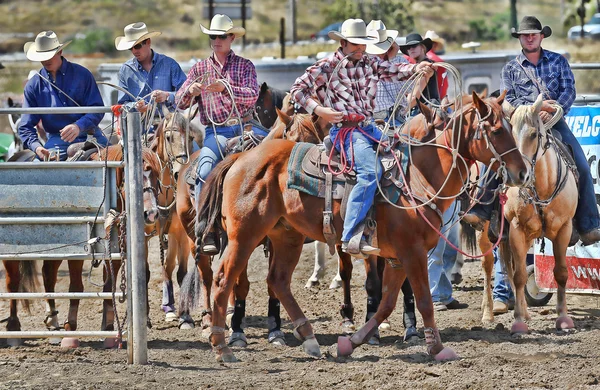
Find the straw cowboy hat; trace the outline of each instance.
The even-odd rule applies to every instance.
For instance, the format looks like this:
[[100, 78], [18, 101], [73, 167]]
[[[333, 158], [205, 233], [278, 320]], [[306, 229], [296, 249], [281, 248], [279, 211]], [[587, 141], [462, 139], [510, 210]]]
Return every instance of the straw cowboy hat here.
[[445, 46], [446, 42], [445, 39], [441, 38], [435, 31], [431, 30], [430, 30], [425, 33], [424, 38], [428, 38], [432, 40], [432, 42], [437, 43], [443, 46]]
[[367, 25], [366, 29], [368, 35], [377, 38], [378, 43], [367, 44], [366, 51], [369, 54], [383, 54], [387, 52], [392, 45], [398, 34], [398, 30], [387, 30], [385, 24], [380, 20], [373, 20]]
[[161, 35], [161, 32], [157, 31], [152, 32], [148, 32], [148, 29], [145, 23], [141, 22], [138, 22], [127, 25], [124, 29], [124, 36], [119, 36], [115, 39], [115, 43], [116, 49], [121, 51], [129, 50], [134, 46], [143, 41], [150, 38]]
[[62, 50], [68, 46], [72, 41], [69, 41], [65, 43], [60, 43], [55, 32], [51, 31], [43, 31], [38, 34], [33, 42], [27, 42], [24, 46], [24, 51], [27, 58], [31, 61], [46, 61], [52, 58], [57, 52]]
[[339, 32], [334, 30], [328, 33], [329, 38], [338, 41], [345, 40], [354, 44], [369, 44], [378, 42], [378, 38], [372, 37], [367, 34], [365, 22], [361, 19], [349, 19], [344, 21], [341, 27]]
[[408, 55], [408, 47], [414, 46], [422, 43], [425, 47], [425, 52], [430, 51], [433, 45], [432, 39], [428, 38], [423, 39], [421, 35], [417, 33], [412, 33], [406, 36], [406, 42], [402, 45], [400, 45], [400, 49], [403, 54]]
[[240, 37], [245, 35], [246, 30], [242, 27], [234, 27], [231, 19], [227, 15], [219, 14], [215, 14], [211, 20], [209, 28], [205, 28], [201, 23], [200, 26], [203, 33], [209, 35], [213, 35], [234, 34], [235, 37]]
[[552, 32], [551, 27], [547, 26], [542, 27], [541, 23], [536, 17], [532, 16], [524, 16], [520, 23], [518, 30], [511, 28], [511, 34], [514, 38], [518, 38], [522, 34], [532, 34], [539, 33], [543, 34], [546, 39], [551, 36]]

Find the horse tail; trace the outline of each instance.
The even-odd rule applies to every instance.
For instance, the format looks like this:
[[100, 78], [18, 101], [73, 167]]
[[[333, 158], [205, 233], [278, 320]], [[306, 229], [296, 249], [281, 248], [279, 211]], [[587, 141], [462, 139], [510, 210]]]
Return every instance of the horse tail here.
[[199, 258], [199, 251], [197, 250], [195, 255], [196, 259], [196, 263], [191, 271], [188, 271], [183, 279], [180, 287], [179, 302], [179, 317], [186, 313], [190, 313], [198, 308], [202, 292], [201, 291], [202, 282], [200, 276], [197, 265]]
[[[20, 280], [19, 291], [22, 292], [33, 292], [37, 291], [38, 287], [36, 261], [32, 260], [25, 260], [19, 262], [19, 272], [21, 276]], [[30, 310], [31, 302], [28, 298], [21, 300], [24, 309], [30, 314], [31, 312]]]
[[461, 222], [461, 235], [466, 245], [466, 248], [472, 253], [476, 253], [477, 249], [477, 242], [476, 231], [471, 225], [467, 223]]
[[196, 240], [198, 241], [215, 228], [220, 228], [222, 208], [223, 192], [223, 184], [225, 177], [229, 170], [243, 153], [237, 153], [229, 156], [215, 167], [210, 174], [207, 179], [200, 194], [199, 207], [196, 214]]
[[510, 282], [511, 286], [514, 286], [514, 280], [513, 282], [514, 272], [514, 259], [512, 251], [510, 247], [510, 243], [508, 239], [501, 241], [499, 247], [500, 253], [500, 260], [503, 267]]

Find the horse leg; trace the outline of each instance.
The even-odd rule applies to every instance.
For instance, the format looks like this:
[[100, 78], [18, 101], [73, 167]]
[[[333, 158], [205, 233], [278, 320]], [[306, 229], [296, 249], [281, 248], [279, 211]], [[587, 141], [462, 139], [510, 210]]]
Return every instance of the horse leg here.
[[528, 327], [526, 321], [530, 319], [527, 309], [527, 305], [524, 293], [524, 288], [528, 277], [526, 269], [526, 258], [527, 252], [531, 245], [532, 241], [527, 239], [522, 231], [512, 226], [509, 235], [510, 255], [502, 255], [505, 259], [507, 272], [509, 275], [512, 267], [515, 293], [515, 302], [514, 315], [515, 321], [511, 328], [511, 334], [522, 334], [528, 332]]
[[[116, 292], [116, 286], [119, 284], [117, 278], [121, 265], [121, 260], [116, 260], [110, 261], [106, 260], [103, 272], [103, 277], [104, 283], [103, 288], [103, 292], [108, 292], [112, 293], [114, 287]], [[114, 331], [115, 309], [112, 299], [105, 299], [103, 302], [103, 312], [101, 326], [101, 331]], [[114, 337], [108, 337], [103, 340], [104, 348], [111, 349], [118, 345], [118, 339]]]
[[315, 241], [315, 258], [314, 269], [313, 273], [308, 280], [304, 288], [310, 288], [318, 286], [323, 278], [325, 274], [326, 267], [325, 260], [325, 253], [326, 245], [318, 241]]
[[569, 219], [568, 223], [561, 228], [553, 242], [553, 250], [555, 258], [555, 265], [553, 271], [555, 279], [557, 283], [557, 304], [556, 309], [558, 316], [556, 323], [556, 329], [564, 331], [572, 329], [575, 327], [573, 320], [569, 316], [567, 312], [566, 295], [566, 285], [568, 277], [568, 269], [566, 263], [566, 252], [573, 228], [571, 219]]
[[344, 302], [340, 308], [340, 314], [342, 317], [342, 333], [346, 334], [350, 334], [354, 333], [356, 329], [353, 318], [354, 314], [354, 310], [351, 298], [351, 286], [350, 286], [353, 268], [352, 257], [348, 254], [342, 251], [340, 246], [336, 246], [339, 258], [339, 275], [341, 276], [344, 298]]
[[[270, 344], [282, 346], [286, 345], [285, 337], [284, 333], [281, 329], [281, 322], [280, 311], [281, 305], [279, 300], [271, 287], [267, 285], [269, 298], [268, 305], [268, 316], [267, 320], [268, 330], [268, 340]], [[273, 248], [271, 243], [269, 240], [269, 269], [273, 261]], [[315, 245], [315, 250], [319, 246]]]
[[210, 331], [210, 328], [213, 324], [211, 305], [211, 292], [213, 280], [213, 271], [211, 265], [212, 261], [212, 257], [199, 254], [201, 255], [197, 256], [197, 266], [201, 276], [204, 301], [203, 304], [204, 309], [202, 313], [201, 323], [203, 335], [207, 336]]
[[[338, 257], [337, 267], [337, 271], [336, 275], [332, 280], [329, 286], [329, 289], [336, 289], [342, 287], [343, 287], [343, 282], [341, 274], [341, 267], [342, 267], [341, 263], [341, 259]], [[339, 254], [340, 251], [336, 249], [336, 252]]]
[[[82, 279], [83, 264], [83, 260], [69, 260], [68, 263], [69, 273], [70, 279], [69, 292], [83, 292], [83, 277]], [[64, 324], [64, 329], [67, 331], [77, 331], [77, 319], [79, 303], [79, 299], [70, 299], [69, 308], [67, 319]], [[66, 348], [75, 348], [79, 347], [79, 339], [71, 337], [62, 338], [61, 347]]]
[[245, 311], [246, 301], [249, 291], [249, 282], [247, 272], [247, 267], [245, 267], [234, 286], [232, 297], [234, 297], [233, 312], [231, 319], [231, 326], [230, 324], [231, 333], [228, 344], [229, 346], [242, 347], [247, 347], [247, 340], [242, 327], [243, 321], [245, 317]]
[[176, 313], [173, 280], [172, 276], [176, 263], [178, 252], [176, 237], [172, 237], [172, 234], [169, 234], [169, 244], [167, 248], [163, 272], [163, 295], [161, 307], [165, 314], [165, 321], [168, 322], [176, 321], [178, 317]]
[[299, 340], [303, 342], [303, 349], [309, 355], [315, 357], [321, 357], [321, 352], [312, 327], [293, 295], [291, 289], [292, 274], [299, 260], [303, 245], [304, 237], [299, 233], [291, 231], [282, 231], [278, 230], [269, 237], [273, 246], [273, 260], [269, 268], [269, 273], [267, 279], [268, 284], [279, 299], [286, 310], [294, 326], [294, 336]]
[[[54, 292], [59, 268], [63, 260], [44, 260], [42, 268], [42, 273], [45, 292]], [[46, 316], [44, 322], [48, 330], [59, 330], [60, 326], [58, 320], [58, 312], [56, 308], [54, 299], [46, 299]], [[54, 345], [59, 344], [63, 341], [59, 338], [49, 338], [49, 342]]]
[[[3, 262], [6, 272], [6, 287], [8, 292], [18, 292], [20, 283], [19, 262], [15, 261], [8, 261], [4, 260]], [[21, 331], [21, 325], [17, 314], [18, 304], [18, 300], [11, 299], [9, 304], [10, 308], [10, 315], [7, 321], [6, 330], [9, 331]], [[20, 338], [9, 338], [6, 343], [10, 346], [19, 346], [22, 342]]]
[[[367, 306], [365, 322], [368, 322], [377, 311], [381, 300], [381, 280], [379, 279], [378, 268], [378, 262], [379, 258], [376, 256], [368, 256], [364, 261], [366, 276], [365, 287], [367, 294]], [[377, 330], [367, 342], [371, 345], [379, 345], [380, 341], [380, 336]]]
[[[209, 327], [211, 323], [210, 300], [210, 283], [212, 283], [212, 270], [210, 267], [210, 258], [200, 254], [196, 255], [196, 247], [191, 239], [183, 237], [182, 240], [187, 240], [187, 249], [184, 248], [182, 254], [188, 250], [192, 252], [196, 265], [194, 271], [188, 276], [193, 278], [199, 273], [205, 291], [204, 298], [204, 309], [201, 316], [202, 325], [207, 324], [206, 328], [203, 326], [203, 331]], [[195, 301], [197, 292], [195, 288], [187, 289], [184, 285], [184, 278], [188, 272], [183, 272], [187, 269], [187, 254], [184, 259], [180, 256], [180, 268], [184, 261], [186, 268], [178, 270], [178, 280], [180, 284], [180, 301], [179, 324], [179, 329], [189, 330], [194, 328], [194, 322], [190, 312], [190, 306], [194, 306], [188, 301]], [[206, 266], [206, 262], [210, 271], [210, 280], [206, 280], [207, 276], [203, 273]], [[208, 296], [206, 293], [206, 285], [208, 282]]]
[[481, 262], [484, 273], [484, 292], [482, 298], [481, 308], [482, 312], [482, 323], [489, 324], [494, 322], [492, 287], [492, 274], [494, 267], [494, 254], [491, 252], [492, 244], [489, 240], [487, 232], [489, 227], [489, 221], [485, 225], [479, 240], [479, 246], [482, 252], [488, 254], [482, 258]]

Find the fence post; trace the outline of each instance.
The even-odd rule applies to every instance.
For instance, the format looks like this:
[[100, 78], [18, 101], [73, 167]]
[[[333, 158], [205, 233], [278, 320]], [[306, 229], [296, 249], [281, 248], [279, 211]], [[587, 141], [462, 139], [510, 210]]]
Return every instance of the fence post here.
[[147, 364], [147, 307], [146, 262], [143, 209], [143, 196], [141, 126], [141, 118], [138, 112], [129, 112], [126, 117], [127, 122], [125, 128], [126, 134], [125, 153], [126, 159], [126, 178], [127, 236], [128, 246], [127, 250], [128, 286], [127, 300], [130, 317], [129, 321], [128, 336], [128, 363], [139, 364]]

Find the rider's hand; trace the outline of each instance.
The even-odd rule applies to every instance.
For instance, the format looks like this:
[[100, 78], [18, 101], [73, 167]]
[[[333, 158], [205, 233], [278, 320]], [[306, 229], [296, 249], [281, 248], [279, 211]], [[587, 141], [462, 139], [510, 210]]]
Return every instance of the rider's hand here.
[[331, 123], [337, 123], [342, 121], [343, 119], [343, 113], [335, 110], [331, 108], [319, 106], [315, 108], [314, 113], [325, 120]]
[[550, 113], [552, 113], [556, 111], [556, 108], [552, 106], [557, 103], [556, 102], [555, 100], [544, 100], [542, 104], [542, 106], [540, 110], [543, 111]]
[[64, 127], [64, 128], [60, 130], [60, 135], [62, 140], [70, 143], [74, 141], [80, 134], [80, 129], [78, 125], [76, 124], [71, 124]]
[[189, 87], [188, 92], [191, 96], [195, 97], [200, 95], [203, 89], [203, 87], [201, 83], [195, 82]]
[[140, 100], [136, 102], [135, 106], [138, 112], [143, 113], [147, 111], [148, 109], [148, 107], [145, 101], [144, 100]]
[[169, 93], [165, 91], [159, 90], [155, 90], [154, 92], [153, 90], [152, 96], [155, 100], [157, 103], [161, 103], [165, 102], [168, 98], [169, 97]]
[[378, 150], [379, 148], [379, 153], [386, 154], [384, 153], [389, 153], [391, 150], [391, 143], [389, 138], [387, 135], [383, 135], [381, 139], [379, 141]]
[[226, 89], [225, 88], [224, 84], [218, 81], [215, 82], [205, 86], [203, 86], [204, 90], [208, 92], [222, 92]]
[[40, 146], [36, 148], [35, 153], [37, 155], [39, 159], [43, 161], [47, 160], [50, 156], [50, 151], [41, 146]]
[[437, 67], [437, 66], [427, 61], [422, 61], [417, 64], [417, 65], [415, 69], [415, 72], [423, 71], [426, 77], [429, 78], [434, 75], [434, 72]]
[[549, 122], [553, 116], [554, 115], [550, 113], [545, 111], [541, 111], [539, 114], [539, 115], [542, 120], [542, 121], [544, 124]]

